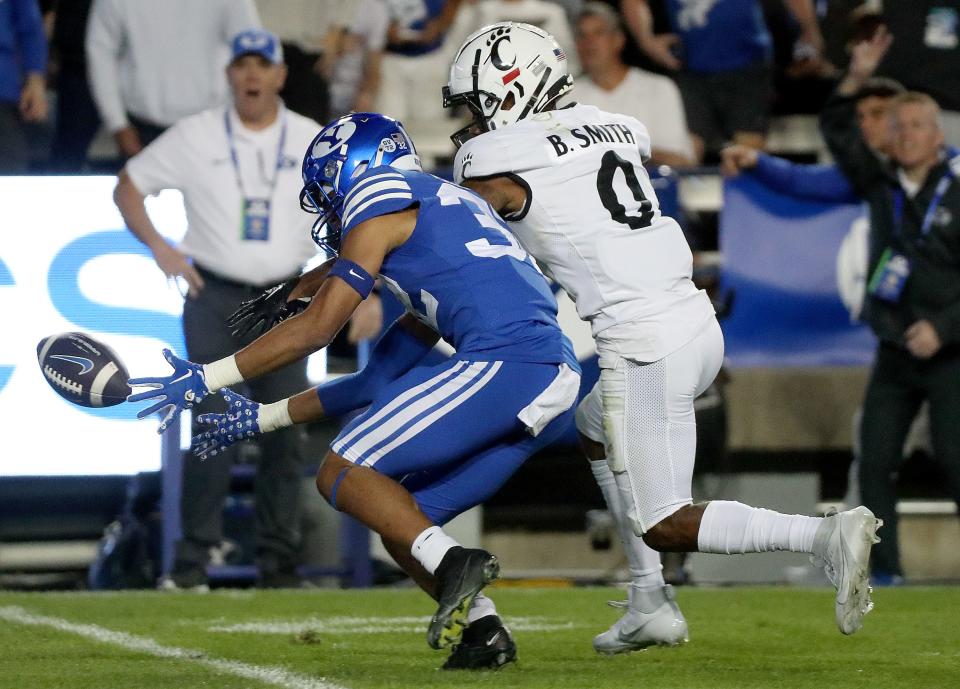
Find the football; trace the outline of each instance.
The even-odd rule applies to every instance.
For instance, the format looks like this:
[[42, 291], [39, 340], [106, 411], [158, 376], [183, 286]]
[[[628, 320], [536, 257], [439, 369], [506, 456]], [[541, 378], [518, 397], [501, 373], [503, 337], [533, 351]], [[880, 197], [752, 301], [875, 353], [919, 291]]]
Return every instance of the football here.
[[37, 346], [38, 358], [43, 375], [52, 388], [64, 399], [84, 407], [108, 407], [124, 402], [131, 389], [127, 383], [129, 375], [121, 360], [111, 348], [86, 334], [78, 332], [68, 332], [49, 336], [40, 341]]

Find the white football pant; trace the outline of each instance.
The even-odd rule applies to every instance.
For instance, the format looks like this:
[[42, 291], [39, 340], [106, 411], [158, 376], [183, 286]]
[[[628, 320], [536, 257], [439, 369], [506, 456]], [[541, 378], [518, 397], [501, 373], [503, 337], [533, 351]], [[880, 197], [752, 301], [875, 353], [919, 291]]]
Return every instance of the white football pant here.
[[655, 362], [637, 362], [604, 350], [603, 336], [596, 338], [602, 364], [600, 380], [583, 400], [577, 411], [577, 428], [583, 435], [606, 446], [608, 462], [620, 485], [625, 474], [634, 503], [627, 512], [637, 534], [642, 535], [655, 525], [684, 506], [692, 503], [692, 478], [696, 449], [694, 399], [711, 384], [721, 367], [724, 353], [723, 337], [717, 319], [710, 318], [696, 337], [678, 350]]

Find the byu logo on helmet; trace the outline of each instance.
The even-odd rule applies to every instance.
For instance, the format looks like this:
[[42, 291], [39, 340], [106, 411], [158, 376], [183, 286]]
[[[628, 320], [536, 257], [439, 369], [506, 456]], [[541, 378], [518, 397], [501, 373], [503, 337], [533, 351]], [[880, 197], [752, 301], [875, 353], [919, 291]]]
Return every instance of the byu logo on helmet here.
[[406, 169], [421, 169], [420, 161], [412, 142], [400, 123], [393, 119], [376, 113], [356, 113], [339, 118], [326, 126], [312, 141], [303, 160], [302, 173], [304, 184], [300, 197], [301, 209], [320, 215], [310, 231], [314, 241], [329, 253], [338, 254], [341, 235], [344, 200], [357, 179], [368, 169], [385, 165]]
[[326, 128], [315, 138], [314, 143], [311, 149], [311, 155], [317, 159], [339, 149], [342, 146], [351, 138], [356, 130], [356, 123], [348, 121], [338, 124], [336, 123]]

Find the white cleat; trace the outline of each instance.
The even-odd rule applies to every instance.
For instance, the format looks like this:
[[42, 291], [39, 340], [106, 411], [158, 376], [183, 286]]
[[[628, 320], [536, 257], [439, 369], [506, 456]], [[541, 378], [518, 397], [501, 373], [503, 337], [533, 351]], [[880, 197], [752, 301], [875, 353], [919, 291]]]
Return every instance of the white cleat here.
[[607, 654], [616, 654], [639, 650], [655, 645], [666, 646], [675, 646], [688, 641], [688, 630], [686, 621], [675, 600], [672, 586], [666, 585], [661, 587], [631, 590], [630, 603], [610, 601], [610, 606], [627, 608], [627, 612], [606, 631], [594, 637], [593, 646], [598, 653]]
[[884, 524], [868, 508], [862, 506], [840, 513], [828, 512], [815, 535], [811, 563], [824, 568], [827, 577], [836, 588], [835, 616], [838, 627], [843, 634], [850, 635], [858, 631], [863, 623], [863, 617], [873, 609], [871, 597], [872, 589], [869, 584], [869, 556], [873, 544], [880, 541], [875, 532]]

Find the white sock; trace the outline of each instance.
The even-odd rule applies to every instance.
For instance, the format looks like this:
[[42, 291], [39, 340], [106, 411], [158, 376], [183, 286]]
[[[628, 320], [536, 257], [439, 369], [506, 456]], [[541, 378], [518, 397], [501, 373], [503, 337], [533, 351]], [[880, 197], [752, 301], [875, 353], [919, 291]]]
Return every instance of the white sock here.
[[633, 498], [629, 495], [622, 495], [614, 474], [605, 460], [590, 462], [592, 472], [616, 524], [620, 538], [628, 563], [631, 579], [631, 586], [636, 588], [663, 586], [662, 565], [659, 553], [648, 546], [634, 531], [628, 512]]
[[498, 614], [494, 602], [481, 592], [476, 595], [468, 612], [467, 622], [470, 624], [483, 617]]
[[761, 508], [754, 508], [739, 502], [714, 500], [708, 503], [703, 515], [698, 535], [698, 547], [701, 552], [733, 554], [784, 550], [811, 554], [815, 533], [823, 518], [800, 515], [787, 515]]
[[439, 526], [433, 526], [426, 529], [417, 536], [411, 548], [411, 553], [426, 570], [431, 574], [435, 572], [441, 561], [449, 549], [461, 545], [442, 531]]

